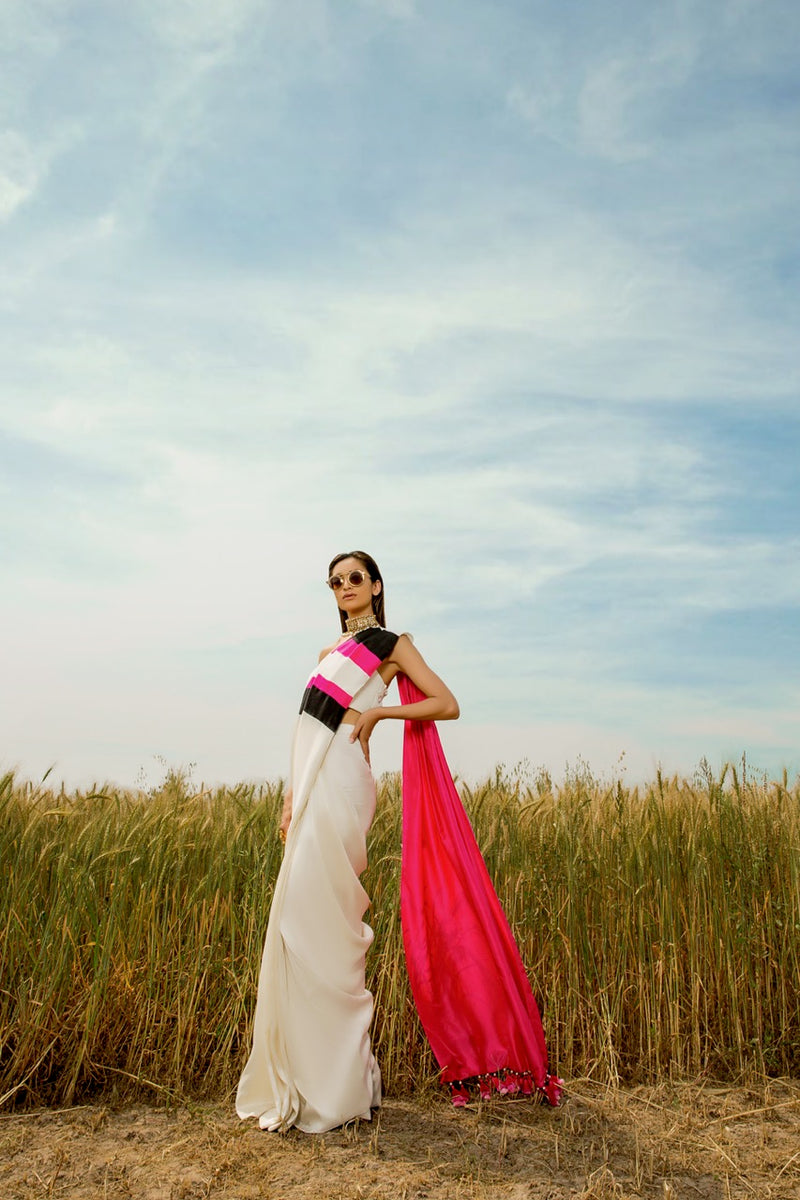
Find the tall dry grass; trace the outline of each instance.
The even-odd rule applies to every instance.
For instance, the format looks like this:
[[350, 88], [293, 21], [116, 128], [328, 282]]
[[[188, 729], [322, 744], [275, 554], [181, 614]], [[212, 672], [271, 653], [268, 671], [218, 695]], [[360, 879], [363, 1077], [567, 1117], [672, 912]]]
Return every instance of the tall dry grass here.
[[[693, 780], [659, 777], [645, 788], [602, 785], [581, 768], [556, 789], [541, 775], [532, 782], [502, 773], [462, 795], [539, 997], [554, 1066], [564, 1075], [636, 1082], [703, 1075], [723, 1079], [800, 1070], [800, 783], [746, 779], [729, 767], [717, 778], [706, 768]], [[234, 1086], [246, 1053], [264, 932], [280, 850], [274, 831], [282, 797], [280, 784], [202, 790], [172, 771], [161, 786], [147, 794], [108, 788], [68, 794], [2, 779], [0, 788], [0, 1102], [71, 1102], [97, 1091], [169, 1097], [228, 1093]], [[397, 776], [382, 779], [366, 875], [376, 939], [368, 959], [368, 984], [376, 995], [374, 1039], [388, 1089], [399, 1093], [435, 1076], [434, 1065], [414, 1013], [404, 967], [398, 910], [401, 803]]]

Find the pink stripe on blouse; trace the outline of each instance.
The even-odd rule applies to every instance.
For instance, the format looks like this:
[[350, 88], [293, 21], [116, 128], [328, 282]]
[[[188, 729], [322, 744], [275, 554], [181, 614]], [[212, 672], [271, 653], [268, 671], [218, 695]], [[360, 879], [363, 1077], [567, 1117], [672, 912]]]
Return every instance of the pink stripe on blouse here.
[[382, 660], [368, 649], [363, 643], [359, 643], [354, 640], [350, 640], [337, 647], [335, 652], [349, 658], [367, 674], [371, 676], [380, 664]]
[[318, 673], [309, 680], [309, 685], [318, 689], [328, 695], [339, 703], [345, 708], [349, 707], [351, 701], [353, 697], [330, 680]]

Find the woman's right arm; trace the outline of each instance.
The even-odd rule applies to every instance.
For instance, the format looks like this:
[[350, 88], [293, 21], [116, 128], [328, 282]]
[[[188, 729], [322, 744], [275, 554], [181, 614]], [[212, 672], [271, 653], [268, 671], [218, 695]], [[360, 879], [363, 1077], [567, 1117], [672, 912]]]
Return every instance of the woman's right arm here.
[[292, 813], [293, 790], [289, 786], [284, 793], [284, 798], [279, 830], [283, 832], [284, 836], [288, 833], [289, 826], [291, 821]]
[[375, 726], [380, 720], [391, 719], [430, 721], [458, 719], [460, 712], [459, 705], [454, 695], [443, 681], [427, 664], [408, 636], [401, 634], [388, 660], [398, 670], [403, 672], [425, 694], [425, 699], [405, 704], [368, 709], [360, 715], [354, 724], [350, 738], [351, 743], [359, 740], [367, 763], [369, 763], [369, 740]]

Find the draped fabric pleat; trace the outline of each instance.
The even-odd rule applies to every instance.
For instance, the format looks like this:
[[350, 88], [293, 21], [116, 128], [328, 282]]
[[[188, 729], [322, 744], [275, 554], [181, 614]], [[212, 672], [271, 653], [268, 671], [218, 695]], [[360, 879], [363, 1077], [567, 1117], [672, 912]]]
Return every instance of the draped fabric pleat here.
[[365, 986], [365, 954], [373, 939], [372, 929], [362, 919], [370, 900], [359, 879], [367, 864], [366, 837], [375, 808], [375, 785], [360, 746], [349, 741], [349, 726], [341, 726], [334, 736], [307, 801], [290, 837], [272, 903], [259, 980], [251, 1053], [238, 1086], [236, 1106], [239, 1117], [257, 1117], [262, 1128], [276, 1131], [294, 1125], [305, 1132], [324, 1132], [358, 1116], [367, 1120], [381, 1101], [380, 1073], [371, 1048], [369, 1034], [374, 999]]
[[356, 1117], [367, 1119], [381, 1100], [381, 1078], [368, 1038], [374, 1000], [365, 985], [365, 954], [373, 939], [372, 929], [362, 919], [370, 900], [359, 879], [366, 866], [366, 835], [374, 814], [375, 785], [360, 745], [350, 741], [351, 726], [341, 724], [343, 714], [394, 647], [398, 636], [382, 628], [369, 628], [341, 642], [318, 663], [306, 686], [295, 730], [292, 755], [293, 811], [283, 859], [272, 899], [258, 985], [251, 1052], [237, 1087], [236, 1109], [240, 1117], [257, 1117], [262, 1128], [273, 1130], [295, 1127], [308, 1132], [324, 1132]]
[[[552, 1104], [558, 1101], [556, 1079], [548, 1075], [547, 1051], [539, 1012], [513, 935], [490, 878], [450, 772], [433, 722], [406, 721], [403, 748], [403, 834], [401, 880], [401, 919], [407, 964], [414, 1000], [444, 1081], [452, 1084], [489, 1077], [501, 1091], [542, 1089]], [[425, 696], [405, 675], [398, 676], [401, 703], [409, 704]]]

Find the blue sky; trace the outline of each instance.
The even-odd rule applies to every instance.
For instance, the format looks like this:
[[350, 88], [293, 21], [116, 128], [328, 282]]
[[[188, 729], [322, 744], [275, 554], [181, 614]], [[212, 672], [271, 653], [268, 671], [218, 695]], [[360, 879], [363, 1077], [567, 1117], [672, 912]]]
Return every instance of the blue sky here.
[[[284, 773], [291, 725], [306, 674], [337, 626], [323, 574], [332, 553], [363, 546], [382, 563], [390, 627], [408, 631], [461, 700], [462, 720], [441, 730], [454, 769], [470, 778], [522, 761], [560, 773], [581, 757], [600, 775], [637, 779], [742, 757], [769, 772], [800, 768], [800, 482], [800, 285], [800, 84], [796, 68], [800, 9], [776, 0], [675, 0], [669, 3], [508, 2], [131, 0], [127, 4], [5, 0], [0, 36], [0, 541], [3, 556], [1, 761], [34, 778], [52, 765], [69, 782], [153, 780], [167, 764], [196, 763], [196, 778], [234, 780]], [[374, 743], [377, 769], [396, 766], [400, 729], [379, 726]]]

